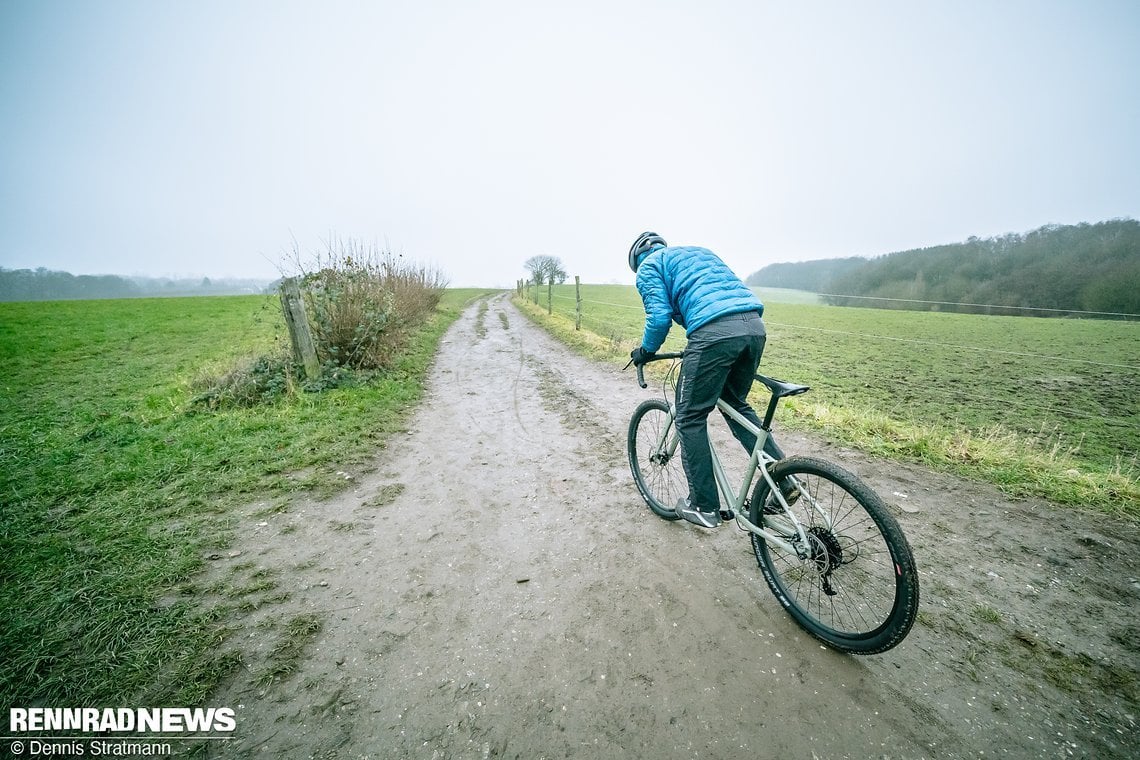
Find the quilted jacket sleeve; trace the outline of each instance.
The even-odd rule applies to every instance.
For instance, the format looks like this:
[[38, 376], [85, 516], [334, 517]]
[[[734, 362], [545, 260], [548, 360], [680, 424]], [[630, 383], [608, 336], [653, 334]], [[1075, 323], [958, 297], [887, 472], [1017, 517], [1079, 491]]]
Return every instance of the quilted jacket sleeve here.
[[641, 296], [646, 313], [646, 323], [641, 345], [647, 351], [656, 352], [662, 345], [670, 329], [673, 319], [673, 309], [669, 298], [665, 272], [660, 256], [651, 255], [645, 259], [638, 269], [636, 285]]

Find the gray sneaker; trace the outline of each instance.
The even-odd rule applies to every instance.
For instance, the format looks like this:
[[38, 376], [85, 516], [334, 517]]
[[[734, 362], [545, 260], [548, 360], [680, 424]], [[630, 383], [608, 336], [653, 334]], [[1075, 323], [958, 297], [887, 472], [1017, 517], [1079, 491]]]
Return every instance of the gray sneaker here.
[[693, 508], [689, 503], [687, 499], [682, 498], [678, 500], [675, 510], [678, 516], [691, 523], [702, 527], [710, 529], [719, 527], [721, 520], [719, 515], [716, 511], [708, 512]]
[[[793, 484], [790, 480], [786, 480], [779, 484], [780, 491], [790, 508], [800, 498], [801, 492], [798, 486]], [[775, 498], [770, 496], [768, 501], [764, 506], [762, 510], [762, 514], [769, 515], [778, 515], [784, 512], [782, 505]]]
[[800, 498], [801, 492], [800, 488], [790, 480], [787, 480], [780, 485], [780, 490], [789, 506], [793, 505]]

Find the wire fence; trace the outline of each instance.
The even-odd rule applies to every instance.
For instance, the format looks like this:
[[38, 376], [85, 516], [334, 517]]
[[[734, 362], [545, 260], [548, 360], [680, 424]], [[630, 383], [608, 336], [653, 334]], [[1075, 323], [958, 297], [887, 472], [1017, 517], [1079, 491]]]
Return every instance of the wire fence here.
[[873, 296], [865, 296], [819, 293], [811, 293], [835, 305], [850, 305], [846, 301], [872, 301], [877, 302], [934, 306], [941, 307], [948, 306], [964, 313], [983, 313], [989, 315], [1006, 311], [1026, 315], [1040, 314], [1053, 316], [1062, 315], [1075, 315], [1117, 318], [1132, 320], [1140, 320], [1140, 314], [1128, 313], [1030, 306], [1023, 306], [928, 300]]
[[[953, 344], [895, 336], [832, 329], [778, 322], [766, 319], [767, 325], [885, 341], [960, 349], [980, 353], [986, 353], [1031, 358], [1063, 363], [1072, 363], [1140, 371], [1140, 363], [1130, 364], [1094, 361], [1070, 356], [1039, 354], [1029, 352], [1013, 351], [966, 344]], [[577, 298], [554, 293], [550, 297], [561, 300], [573, 301], [580, 305], [596, 305], [639, 312], [644, 310], [639, 306], [587, 299]], [[1110, 314], [1106, 312], [1077, 312], [1087, 314]], [[1134, 317], [1140, 319], [1140, 315], [1118, 314], [1116, 315]], [[587, 320], [586, 312], [581, 312], [581, 320]]]
[[[957, 384], [885, 382], [883, 362], [874, 357], [898, 352], [887, 348], [866, 351], [866, 360], [839, 371], [858, 375], [845, 377], [846, 386], [835, 392], [847, 398], [852, 381], [867, 385], [867, 394], [881, 411], [905, 413], [921, 401], [952, 408], [956, 405], [984, 406], [995, 422], [1026, 431], [1036, 419], [1041, 435], [1066, 438], [1079, 444], [1091, 434], [1121, 439], [1117, 459], [1136, 462], [1140, 406], [1131, 390], [1140, 391], [1140, 343], [1135, 342], [1114, 356], [1090, 358], [1067, 353], [1048, 353], [989, 345], [976, 341], [944, 340], [798, 323], [767, 317], [768, 331], [791, 331], [800, 341], [813, 334], [824, 341], [823, 354], [832, 346], [837, 357], [848, 353], [850, 343], [910, 347], [918, 362], [935, 355], [962, 353], [973, 366], [974, 382]], [[548, 287], [542, 294], [547, 310], [573, 316], [577, 326], [614, 341], [615, 349], [640, 341], [643, 309], [640, 303], [623, 303], [613, 299], [583, 297], [579, 287], [572, 296]], [[1073, 377], [1057, 381], [1068, 390], [1054, 398], [1027, 387], [1017, 388], [1017, 378], [1030, 374], [1056, 373], [1066, 366]], [[1140, 318], [1133, 314], [1051, 310], [1060, 313]], [[1083, 376], [1089, 372], [1110, 373], [1097, 379]], [[992, 357], [996, 366], [980, 366], [986, 357]], [[969, 319], [987, 320], [987, 315], [974, 313]], [[820, 390], [827, 394], [827, 378], [823, 379]], [[1102, 408], [1116, 404], [1111, 414]], [[827, 304], [818, 304], [818, 308], [831, 310]], [[540, 302], [536, 288], [532, 300]], [[1101, 320], [1082, 320], [1093, 325]], [[1004, 388], [1006, 395], [992, 392]], [[1113, 320], [1122, 329], [1128, 329], [1117, 320]], [[614, 309], [626, 318], [615, 317]], [[976, 411], [963, 408], [962, 414]], [[1120, 436], [1110, 430], [1127, 433]]]

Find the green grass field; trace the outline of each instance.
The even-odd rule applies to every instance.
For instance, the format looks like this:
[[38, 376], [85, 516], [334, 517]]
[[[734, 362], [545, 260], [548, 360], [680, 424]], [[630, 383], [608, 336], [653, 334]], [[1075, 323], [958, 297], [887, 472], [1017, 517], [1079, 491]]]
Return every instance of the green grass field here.
[[276, 297], [229, 297], [0, 304], [0, 550], [3, 554], [0, 591], [0, 702], [10, 705], [198, 704], [237, 662], [226, 646], [227, 620], [256, 592], [273, 592], [269, 587], [229, 591], [223, 603], [204, 610], [193, 579], [208, 553], [224, 548], [229, 540], [231, 508], [258, 500], [282, 502], [292, 491], [327, 493], [344, 486], [336, 471], [369, 461], [388, 434], [399, 429], [422, 391], [422, 380], [442, 332], [477, 291], [450, 290], [436, 315], [395, 367], [378, 380], [319, 393], [298, 393], [256, 408], [210, 411], [193, 403], [197, 378], [223, 373], [244, 358], [283, 351], [288, 342]]
[[[1140, 518], [1140, 461], [1140, 322], [1010, 317], [832, 307], [814, 303], [812, 294], [760, 289], [769, 336], [760, 372], [813, 387], [812, 394], [792, 400], [788, 423], [824, 430], [840, 439], [884, 455], [915, 459], [987, 479], [1016, 494], [1036, 494], [1074, 505]], [[639, 295], [632, 286], [582, 286], [582, 328], [600, 336], [592, 350], [620, 359], [639, 342], [645, 318]], [[573, 284], [553, 288], [553, 306], [564, 335], [574, 330], [575, 293]], [[679, 350], [684, 344], [683, 331], [674, 326], [665, 350]], [[545, 315], [547, 293], [543, 288], [535, 314]]]

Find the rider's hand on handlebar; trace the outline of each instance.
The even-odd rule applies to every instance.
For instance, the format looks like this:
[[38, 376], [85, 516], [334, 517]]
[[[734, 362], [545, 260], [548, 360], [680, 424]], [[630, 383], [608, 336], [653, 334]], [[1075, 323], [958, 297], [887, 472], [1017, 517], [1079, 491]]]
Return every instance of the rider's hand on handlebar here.
[[643, 347], [640, 346], [631, 351], [631, 362], [636, 366], [641, 366], [654, 358], [655, 354], [652, 352], [646, 351]]

